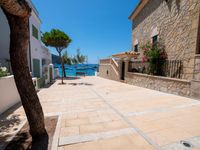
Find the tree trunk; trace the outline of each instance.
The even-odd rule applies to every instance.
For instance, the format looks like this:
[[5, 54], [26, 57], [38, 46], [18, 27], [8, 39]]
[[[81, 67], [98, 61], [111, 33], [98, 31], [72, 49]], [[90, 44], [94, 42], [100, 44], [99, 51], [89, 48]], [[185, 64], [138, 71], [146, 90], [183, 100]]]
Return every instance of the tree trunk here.
[[28, 24], [29, 20], [29, 16], [24, 17], [20, 17], [12, 15], [9, 13], [4, 9], [3, 9], [6, 16], [8, 20], [10, 28], [10, 54], [11, 64], [14, 76], [15, 81], [22, 103], [24, 109], [29, 123], [30, 129], [30, 134], [31, 134], [33, 138], [33, 142], [38, 140], [38, 137], [45, 136], [47, 136], [47, 133], [45, 129], [44, 118], [43, 110], [42, 109], [39, 99], [35, 90], [29, 70], [28, 65], [27, 56], [27, 52], [29, 40], [29, 28]]
[[66, 74], [64, 64], [63, 57], [62, 59], [62, 68], [64, 75], [65, 79], [66, 78]]
[[61, 80], [61, 84], [64, 84], [63, 80], [64, 76], [64, 75], [63, 62], [61, 54], [61, 52], [59, 52], [59, 55], [62, 68], [62, 75]]
[[28, 4], [28, 3], [21, 0], [0, 0], [0, 6], [2, 6], [7, 12], [7, 13], [11, 14], [15, 16], [21, 17], [25, 17], [29, 16], [31, 9]]

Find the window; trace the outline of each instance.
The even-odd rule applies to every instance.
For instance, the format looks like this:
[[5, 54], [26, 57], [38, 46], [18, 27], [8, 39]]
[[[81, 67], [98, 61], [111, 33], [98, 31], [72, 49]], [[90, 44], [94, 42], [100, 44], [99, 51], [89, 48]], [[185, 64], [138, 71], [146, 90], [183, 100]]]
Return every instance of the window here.
[[138, 52], [138, 44], [134, 46], [134, 52]]
[[42, 59], [42, 65], [43, 67], [46, 63], [46, 60], [44, 59]]
[[158, 35], [152, 37], [152, 43], [154, 47], [157, 43], [158, 41]]
[[36, 38], [37, 40], [38, 38], [38, 30], [33, 24], [32, 27], [32, 36]]

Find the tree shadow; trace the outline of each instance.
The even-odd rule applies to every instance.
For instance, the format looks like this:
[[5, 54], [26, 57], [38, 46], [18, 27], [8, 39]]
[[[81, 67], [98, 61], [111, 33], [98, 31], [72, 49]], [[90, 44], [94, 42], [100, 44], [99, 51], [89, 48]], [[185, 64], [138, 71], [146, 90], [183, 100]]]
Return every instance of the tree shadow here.
[[58, 85], [66, 85], [66, 83], [58, 83]]
[[45, 85], [43, 88], [50, 88], [56, 81], [54, 79], [53, 81]]
[[27, 127], [26, 127], [21, 130], [23, 131], [21, 131], [16, 135], [15, 136], [12, 140], [13, 141], [9, 142], [5, 149], [6, 150], [48, 150], [48, 143], [49, 139], [48, 134], [47, 134], [40, 136], [36, 137], [35, 140], [32, 140], [32, 138]]
[[21, 103], [22, 102], [18, 103], [6, 111], [2, 114], [0, 116], [0, 133], [5, 132], [9, 132], [11, 128], [13, 128], [15, 126], [20, 124], [21, 122], [20, 115], [18, 114], [13, 114], [13, 112], [19, 108], [20, 106], [21, 108]]
[[89, 83], [85, 83], [81, 82], [83, 83], [68, 83], [68, 85], [77, 86], [85, 85], [86, 86], [92, 86], [94, 85]]
[[[33, 139], [29, 132], [30, 128], [27, 122], [14, 137], [12, 140], [8, 140], [4, 142], [8, 145], [1, 149], [9, 150], [50, 150], [52, 145], [54, 133], [55, 133], [57, 123], [58, 119], [58, 116], [53, 116], [45, 118], [45, 126], [47, 133], [39, 136], [35, 136]], [[1, 148], [1, 144], [0, 147]]]
[[14, 133], [17, 129], [18, 130], [19, 125], [22, 123], [22, 119], [20, 119], [20, 115], [18, 114], [13, 114], [15, 110], [17, 110], [20, 106], [21, 108], [21, 102], [20, 102], [9, 109], [2, 114], [0, 116], [0, 150], [2, 146], [3, 147], [8, 144], [9, 139], [13, 136], [13, 131]]
[[69, 77], [63, 78], [66, 80], [74, 80], [81, 79], [81, 77], [77, 76], [73, 77]]
[[[75, 77], [71, 76], [69, 77], [68, 75], [68, 77], [64, 77], [64, 80], [77, 80], [82, 78], [78, 76], [73, 76]], [[56, 79], [60, 80], [63, 78], [60, 77]]]

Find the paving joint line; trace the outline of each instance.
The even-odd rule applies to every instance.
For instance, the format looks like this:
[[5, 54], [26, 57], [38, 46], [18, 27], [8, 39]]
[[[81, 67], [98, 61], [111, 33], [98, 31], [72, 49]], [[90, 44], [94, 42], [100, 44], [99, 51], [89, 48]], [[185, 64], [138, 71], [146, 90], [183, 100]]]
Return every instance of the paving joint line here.
[[137, 112], [133, 112], [127, 113], [123, 116], [131, 117], [129, 116], [138, 116], [151, 113], [158, 113], [167, 112], [171, 111], [185, 108], [189, 108], [191, 107], [200, 105], [200, 102], [193, 102], [189, 104], [185, 104], [174, 106], [169, 108], [169, 107], [164, 108], [160, 108], [150, 109], [146, 111]]
[[132, 129], [130, 128], [124, 128], [126, 129], [121, 129], [117, 130], [109, 131], [94, 133], [82, 135], [72, 136], [64, 137], [60, 137], [59, 141], [59, 145], [57, 146], [62, 146], [76, 144], [80, 143], [89, 142], [100, 140], [108, 139], [121, 136], [124, 135], [128, 135], [132, 134]]
[[143, 137], [145, 140], [146, 141], [151, 145], [157, 150], [161, 150], [161, 147], [153, 141], [138, 128], [131, 122], [120, 112], [114, 107], [101, 95], [95, 90], [91, 88], [87, 87], [92, 91], [101, 99], [114, 111], [125, 121], [128, 125], [134, 129], [134, 133], [136, 131], [139, 135]]

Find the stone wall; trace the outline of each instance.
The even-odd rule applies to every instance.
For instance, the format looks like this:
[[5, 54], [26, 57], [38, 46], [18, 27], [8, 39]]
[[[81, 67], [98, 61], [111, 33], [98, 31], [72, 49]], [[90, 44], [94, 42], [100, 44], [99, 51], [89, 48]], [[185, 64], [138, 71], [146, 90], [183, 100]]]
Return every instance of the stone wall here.
[[190, 87], [191, 89], [191, 84], [189, 81], [185, 80], [176, 79], [164, 77], [154, 76], [143, 74], [137, 73], [133, 73], [127, 72], [126, 75], [125, 79], [126, 83], [131, 84], [133, 85], [142, 87], [147, 88], [164, 92], [177, 95], [184, 96], [188, 97], [191, 96]]
[[[184, 79], [192, 80], [193, 76], [195, 55], [197, 47], [197, 40], [199, 19], [200, 5], [200, 0], [168, 0], [168, 3], [164, 0], [150, 0], [147, 4], [136, 17], [133, 22], [132, 36], [133, 40], [133, 47], [136, 40], [139, 45], [139, 47], [148, 42], [151, 42], [153, 34], [157, 32], [161, 40], [165, 46], [169, 59], [174, 60], [183, 60], [183, 67]], [[140, 50], [139, 48], [139, 52], [144, 53]], [[141, 54], [140, 58], [143, 56]]]
[[198, 56], [197, 54], [195, 60], [194, 73], [194, 80], [199, 80], [200, 82], [200, 54]]
[[192, 80], [191, 83], [191, 95], [192, 97], [200, 99], [200, 81], [198, 80]]
[[99, 67], [99, 71], [98, 76], [108, 79], [115, 80], [115, 81], [119, 81], [120, 79], [119, 72], [116, 71], [114, 67], [110, 64], [100, 64]]
[[200, 54], [198, 55], [196, 55], [194, 70], [194, 78], [191, 83], [191, 93], [192, 97], [196, 98], [200, 98]]

